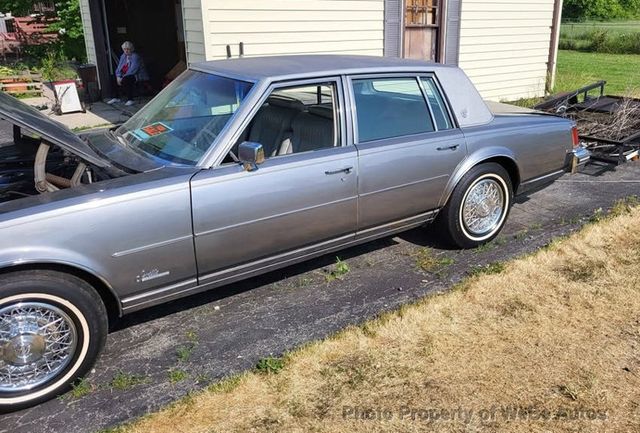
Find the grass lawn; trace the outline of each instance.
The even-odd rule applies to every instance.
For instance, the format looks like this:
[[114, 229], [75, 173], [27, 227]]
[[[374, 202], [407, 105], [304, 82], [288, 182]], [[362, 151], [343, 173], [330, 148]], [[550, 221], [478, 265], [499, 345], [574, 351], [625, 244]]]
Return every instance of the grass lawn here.
[[640, 55], [610, 54], [560, 50], [558, 55], [557, 68], [557, 75], [554, 93], [573, 90], [599, 80], [606, 80], [607, 84], [605, 88], [607, 94], [616, 95], [626, 95], [632, 92], [636, 97], [640, 97]]
[[589, 21], [577, 23], [562, 23], [561, 28], [561, 32], [564, 37], [571, 38], [578, 38], [584, 33], [598, 29], [602, 29], [612, 34], [639, 32], [640, 30], [640, 21], [619, 21], [609, 22]]
[[638, 403], [640, 399], [640, 272], [640, 230], [636, 230], [640, 212], [637, 199], [615, 206], [612, 218], [600, 216], [580, 232], [533, 255], [504, 264], [488, 265], [451, 291], [424, 300], [301, 349], [280, 359], [270, 359], [268, 365], [193, 395], [156, 414], [152, 414], [131, 425], [109, 430], [123, 433], [286, 432], [486, 432], [523, 433], [539, 432], [572, 433], [638, 432]]

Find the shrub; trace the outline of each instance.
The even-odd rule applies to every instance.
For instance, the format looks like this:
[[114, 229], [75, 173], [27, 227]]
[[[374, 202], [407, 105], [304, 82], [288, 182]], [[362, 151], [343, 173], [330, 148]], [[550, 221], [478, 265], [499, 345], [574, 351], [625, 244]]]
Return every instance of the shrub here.
[[608, 52], [609, 42], [609, 33], [606, 29], [602, 29], [596, 28], [588, 33], [586, 39], [591, 42], [588, 47], [588, 51], [601, 52]]
[[566, 21], [583, 21], [588, 19], [601, 20], [608, 20], [624, 18], [631, 18], [637, 16], [640, 10], [640, 0], [564, 0], [563, 7], [563, 19]]
[[620, 54], [640, 54], [640, 32], [622, 33], [612, 32], [606, 29], [600, 28], [597, 28], [587, 31], [571, 34], [566, 33], [559, 41], [559, 49], [570, 50], [593, 52]]

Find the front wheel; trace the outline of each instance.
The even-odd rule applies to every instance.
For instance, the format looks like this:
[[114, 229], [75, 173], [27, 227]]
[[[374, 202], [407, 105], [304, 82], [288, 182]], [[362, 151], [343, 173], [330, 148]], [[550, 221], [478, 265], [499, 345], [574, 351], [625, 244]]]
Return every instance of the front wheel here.
[[506, 170], [500, 165], [496, 163], [486, 163], [474, 167], [464, 175], [454, 190], [448, 202], [439, 215], [439, 221], [451, 241], [460, 248], [472, 248], [490, 241], [497, 236], [504, 225], [512, 203], [513, 196], [511, 180]]
[[52, 398], [69, 388], [72, 383], [90, 369], [105, 343], [107, 331], [107, 317], [105, 307], [96, 291], [83, 280], [70, 275], [49, 271], [25, 271], [0, 275], [0, 411], [5, 412], [24, 408]]

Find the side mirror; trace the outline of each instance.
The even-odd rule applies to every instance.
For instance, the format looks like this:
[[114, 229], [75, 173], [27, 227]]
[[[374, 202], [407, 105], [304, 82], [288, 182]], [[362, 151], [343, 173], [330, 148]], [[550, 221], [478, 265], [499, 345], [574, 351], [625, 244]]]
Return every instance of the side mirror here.
[[244, 141], [239, 145], [238, 154], [238, 158], [243, 165], [246, 171], [253, 171], [257, 169], [257, 165], [263, 163], [265, 159], [263, 146], [259, 143], [255, 142]]

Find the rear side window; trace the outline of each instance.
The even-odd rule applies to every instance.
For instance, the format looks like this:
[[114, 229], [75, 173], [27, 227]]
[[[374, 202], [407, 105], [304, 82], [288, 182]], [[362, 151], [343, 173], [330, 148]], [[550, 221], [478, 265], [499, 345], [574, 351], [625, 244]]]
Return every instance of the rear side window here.
[[359, 79], [353, 81], [353, 85], [358, 127], [358, 142], [363, 142], [434, 131], [434, 127], [424, 98], [416, 78], [400, 78]]
[[425, 92], [432, 110], [438, 130], [452, 129], [452, 124], [447, 112], [443, 99], [436, 86], [433, 78], [425, 77], [421, 78]]

